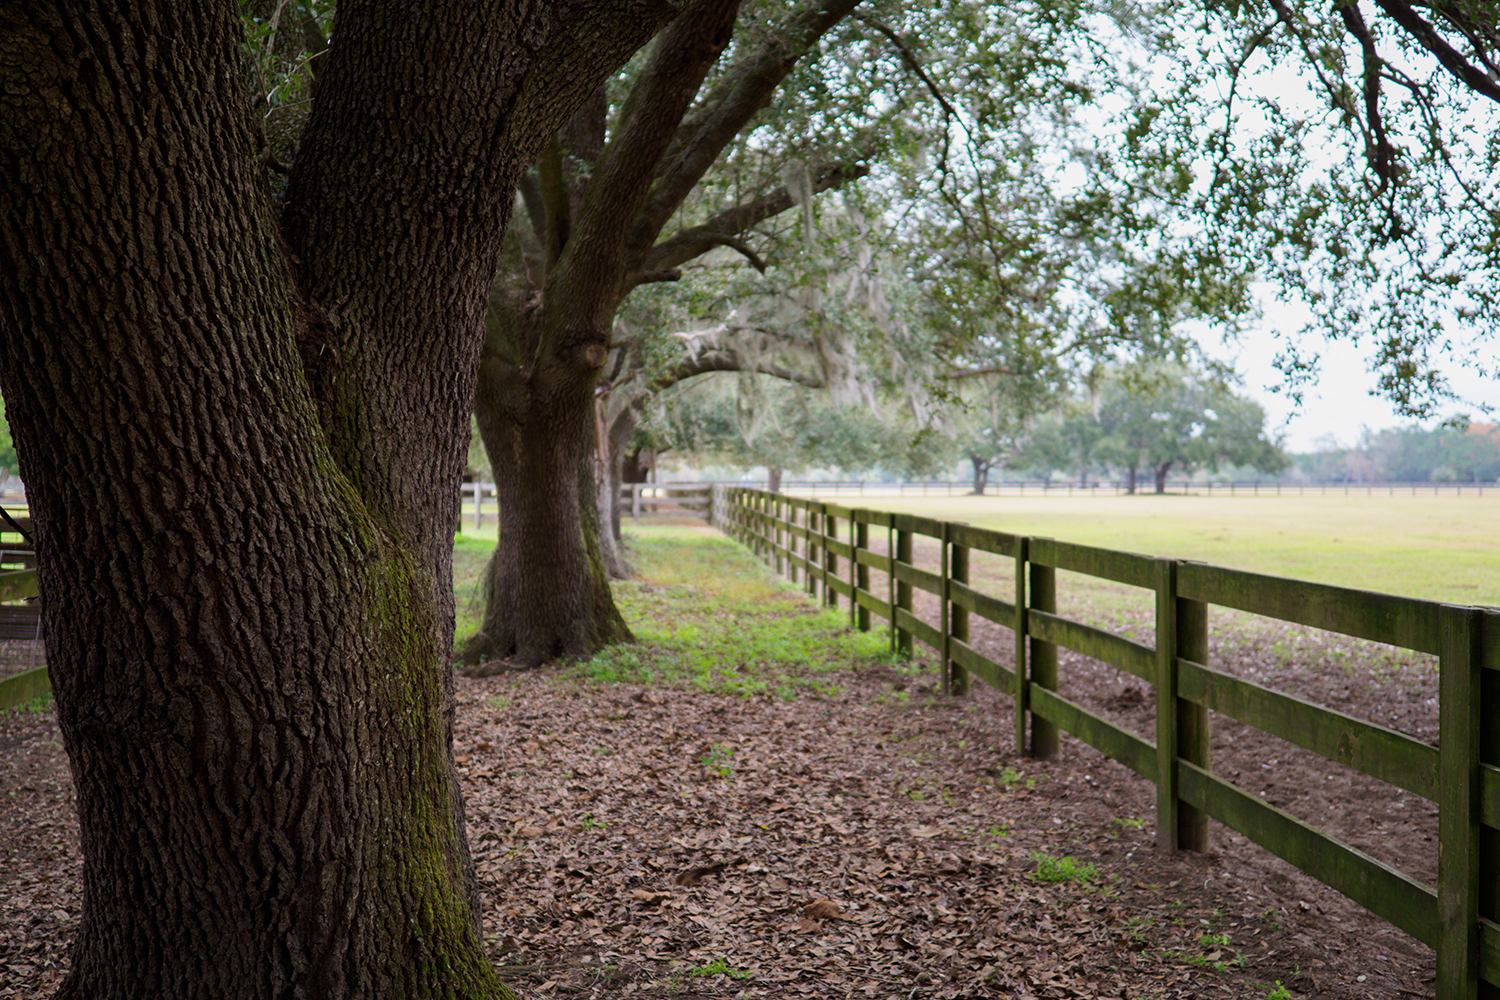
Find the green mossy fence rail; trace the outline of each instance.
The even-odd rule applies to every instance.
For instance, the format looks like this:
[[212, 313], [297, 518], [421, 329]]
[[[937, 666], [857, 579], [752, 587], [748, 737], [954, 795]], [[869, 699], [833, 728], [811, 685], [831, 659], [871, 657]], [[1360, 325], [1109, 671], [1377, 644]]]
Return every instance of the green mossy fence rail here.
[[[714, 523], [825, 604], [848, 606], [852, 626], [869, 631], [876, 616], [886, 621], [893, 650], [911, 653], [915, 641], [930, 647], [941, 662], [945, 692], [963, 695], [976, 677], [1012, 697], [1016, 751], [1044, 757], [1056, 753], [1061, 730], [1072, 734], [1156, 784], [1158, 844], [1165, 849], [1207, 850], [1210, 817], [1241, 833], [1435, 949], [1438, 1000], [1464, 1000], [1490, 994], [1500, 983], [1500, 708], [1500, 610], [1449, 605], [993, 531], [917, 516], [862, 509], [740, 487], [715, 489]], [[1220, 672], [1208, 664], [1208, 609], [1211, 604], [1435, 655], [1440, 663], [1439, 746]], [[1209, 711], [1215, 711], [1437, 803], [1439, 810], [1438, 883], [1428, 886], [1214, 774], [1209, 757]], [[1143, 739], [1058, 694], [1058, 648], [1100, 659], [1154, 686], [1156, 697], [1155, 740]], [[1058, 569], [1108, 580], [1155, 594], [1154, 645], [1069, 619], [1055, 611]], [[986, 594], [969, 583], [970, 556], [977, 551], [1014, 561], [1014, 593]], [[1015, 634], [1014, 669], [988, 658], [968, 643], [972, 615], [1008, 628]], [[913, 565], [913, 541], [919, 537], [939, 542], [939, 572]], [[915, 590], [937, 597], [938, 622], [925, 621], [913, 611]], [[871, 589], [871, 570], [884, 574], [886, 586]]]
[[[39, 622], [39, 609], [35, 601], [38, 591], [34, 549], [29, 542], [5, 526], [0, 526], [0, 640], [36, 640], [40, 639]], [[45, 667], [39, 667], [0, 679], [0, 713], [50, 693], [51, 687]], [[20, 527], [30, 529], [30, 519], [22, 511], [13, 511]]]

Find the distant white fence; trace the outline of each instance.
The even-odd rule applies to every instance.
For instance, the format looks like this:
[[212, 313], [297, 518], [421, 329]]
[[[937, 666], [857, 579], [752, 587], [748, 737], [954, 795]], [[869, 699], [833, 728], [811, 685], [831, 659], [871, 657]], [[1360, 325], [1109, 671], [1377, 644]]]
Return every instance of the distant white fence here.
[[[637, 521], [643, 518], [709, 518], [714, 484], [685, 483], [645, 484], [621, 484], [621, 516]], [[472, 482], [463, 484], [464, 515], [477, 532], [487, 517], [498, 517], [499, 508], [495, 483]]]

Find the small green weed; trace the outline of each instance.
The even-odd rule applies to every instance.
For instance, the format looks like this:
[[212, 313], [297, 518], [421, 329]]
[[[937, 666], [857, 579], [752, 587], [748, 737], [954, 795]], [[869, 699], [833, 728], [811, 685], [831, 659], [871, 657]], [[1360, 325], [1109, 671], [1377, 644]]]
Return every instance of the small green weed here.
[[1293, 995], [1278, 981], [1267, 991], [1265, 1000], [1292, 1000]]
[[580, 820], [583, 829], [588, 830], [598, 830], [607, 828], [608, 822], [596, 818], [592, 813], [584, 813]]
[[1224, 933], [1216, 934], [1208, 934], [1206, 933], [1199, 936], [1199, 945], [1206, 948], [1228, 948], [1231, 943], [1230, 936]]
[[[1023, 781], [1023, 775], [1013, 767], [1007, 765], [1002, 771], [997, 779], [1003, 788], [1008, 789]], [[1023, 787], [1029, 790], [1035, 787], [1035, 779], [1025, 778]]]
[[1031, 877], [1035, 881], [1048, 884], [1076, 884], [1085, 885], [1095, 880], [1097, 876], [1096, 866], [1078, 861], [1070, 856], [1055, 858], [1040, 852], [1033, 852], [1032, 857], [1038, 867]]
[[513, 703], [510, 697], [495, 695], [491, 695], [484, 700], [494, 709], [501, 710], [510, 707]]
[[13, 706], [9, 709], [0, 711], [0, 715], [11, 713], [41, 714], [55, 710], [53, 695], [49, 693]]
[[705, 771], [725, 779], [730, 778], [733, 774], [732, 756], [734, 752], [732, 748], [719, 744], [715, 744], [701, 757], [700, 761]]
[[1114, 817], [1110, 824], [1109, 836], [1116, 838], [1122, 835], [1124, 830], [1140, 830], [1144, 828], [1147, 821], [1141, 818], [1125, 817]]
[[696, 977], [703, 977], [719, 975], [723, 975], [732, 979], [748, 979], [751, 975], [748, 970], [740, 970], [731, 966], [722, 959], [715, 959], [705, 964], [688, 970], [688, 975]]
[[1278, 913], [1274, 907], [1269, 907], [1260, 914], [1260, 918], [1268, 927], [1273, 933], [1281, 930]]

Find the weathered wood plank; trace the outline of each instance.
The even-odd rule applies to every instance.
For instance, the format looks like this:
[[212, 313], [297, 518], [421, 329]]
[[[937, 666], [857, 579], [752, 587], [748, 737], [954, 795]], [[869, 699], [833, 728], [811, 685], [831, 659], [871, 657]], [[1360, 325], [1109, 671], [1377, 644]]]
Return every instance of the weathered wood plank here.
[[1482, 612], [1482, 620], [1481, 659], [1483, 667], [1490, 670], [1500, 670], [1500, 610], [1485, 608]]
[[898, 608], [896, 612], [896, 625], [898, 629], [909, 633], [928, 646], [935, 652], [941, 651], [943, 636], [938, 628], [919, 618], [911, 612], [903, 608]]
[[1436, 892], [1415, 880], [1188, 762], [1178, 765], [1182, 798], [1428, 945], [1436, 947], [1439, 935]]
[[862, 548], [857, 551], [857, 560], [860, 565], [875, 568], [888, 573], [893, 562], [890, 556], [884, 554], [872, 552]]
[[1493, 984], [1500, 985], [1500, 926], [1488, 919], [1481, 917], [1479, 921], [1480, 929], [1480, 973], [1482, 978]]
[[1500, 767], [1486, 763], [1480, 763], [1480, 799], [1479, 810], [1481, 821], [1490, 827], [1500, 827]]
[[1155, 649], [1118, 635], [1053, 614], [1033, 609], [1028, 616], [1028, 628], [1031, 635], [1046, 642], [1065, 647], [1120, 668], [1149, 683], [1155, 683]]
[[1441, 653], [1440, 634], [1436, 602], [1294, 580], [1182, 561], [1178, 571], [1178, 594], [1195, 600], [1433, 654]]
[[1155, 585], [1155, 559], [1147, 556], [1048, 539], [1031, 539], [1029, 555], [1032, 562], [1106, 579], [1132, 586], [1150, 589]]
[[1014, 674], [1011, 670], [977, 652], [965, 642], [955, 639], [951, 643], [950, 655], [954, 661], [961, 664], [973, 675], [1000, 691], [1009, 692], [1014, 686]]
[[823, 536], [823, 544], [829, 554], [844, 558], [848, 558], [853, 550], [853, 548], [849, 543], [831, 538], [827, 536]]
[[877, 616], [887, 621], [891, 620], [892, 605], [887, 601], [880, 598], [871, 593], [864, 591], [860, 591], [857, 596], [857, 600], [860, 607], [868, 610]]
[[1034, 714], [1065, 730], [1149, 780], [1155, 781], [1157, 769], [1156, 746], [1139, 736], [1087, 711], [1080, 706], [1033, 682], [1029, 687], [1031, 709]]
[[849, 581], [841, 577], [830, 574], [826, 580], [826, 586], [828, 590], [847, 598], [851, 596], [854, 588]]
[[1437, 799], [1439, 755], [1437, 749], [1406, 735], [1184, 659], [1178, 659], [1180, 696], [1371, 776], [1431, 800]]
[[964, 524], [952, 524], [950, 528], [950, 543], [998, 555], [1013, 557], [1019, 541], [1018, 536]]
[[0, 601], [20, 600], [36, 596], [38, 592], [37, 572], [34, 568], [0, 573]]
[[1439, 814], [1437, 903], [1440, 943], [1437, 947], [1436, 994], [1444, 1000], [1473, 1000], [1478, 997], [1480, 956], [1479, 919], [1480, 823], [1477, 806], [1480, 796], [1481, 667], [1479, 661], [1481, 614], [1474, 608], [1442, 606], [1438, 616], [1442, 642], [1439, 683]]
[[958, 581], [954, 581], [951, 587], [951, 598], [954, 603], [981, 617], [1007, 628], [1013, 628], [1015, 620], [1015, 604], [995, 598]]
[[938, 539], [942, 537], [942, 522], [936, 519], [905, 513], [898, 513], [893, 515], [893, 525], [896, 530]]
[[0, 711], [4, 711], [48, 694], [52, 690], [46, 667], [40, 667], [0, 680]]
[[943, 591], [943, 579], [941, 574], [926, 570], [904, 563], [898, 563], [895, 567], [895, 574], [898, 582], [908, 584], [920, 590], [936, 595], [941, 595]]

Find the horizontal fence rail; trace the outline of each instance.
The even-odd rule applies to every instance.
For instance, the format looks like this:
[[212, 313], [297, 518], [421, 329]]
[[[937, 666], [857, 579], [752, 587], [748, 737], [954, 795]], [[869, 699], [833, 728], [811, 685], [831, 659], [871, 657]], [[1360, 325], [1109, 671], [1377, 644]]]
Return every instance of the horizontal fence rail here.
[[[35, 551], [31, 543], [7, 524], [0, 524], [0, 535], [9, 540], [0, 541], [0, 641], [19, 641], [38, 642], [41, 638]], [[50, 694], [51, 688], [46, 666], [41, 666], [0, 679], [0, 713]], [[18, 527], [30, 531], [30, 518], [19, 512], [11, 512]]]
[[[737, 486], [715, 488], [715, 524], [829, 606], [845, 601], [853, 626], [868, 632], [877, 616], [885, 621], [893, 650], [910, 654], [918, 641], [937, 654], [946, 693], [964, 694], [975, 676], [1013, 700], [1016, 751], [1049, 757], [1064, 730], [1153, 782], [1157, 791], [1157, 838], [1163, 849], [1208, 849], [1210, 817], [1238, 831], [1436, 950], [1439, 1000], [1472, 1000], [1483, 983], [1500, 986], [1500, 732], [1500, 609], [1463, 607], [981, 529], [912, 515], [850, 507], [802, 496]], [[1208, 657], [1208, 608], [1213, 605], [1435, 655], [1439, 664], [1439, 738], [1437, 746], [1214, 669]], [[1438, 880], [1431, 887], [1267, 802], [1214, 772], [1208, 755], [1211, 710], [1438, 804]], [[1154, 740], [1128, 731], [1058, 694], [1058, 649], [1070, 649], [1126, 671], [1155, 687], [1156, 713]], [[1058, 569], [1111, 581], [1155, 596], [1153, 644], [1059, 615], [1056, 601]], [[986, 657], [968, 642], [972, 615], [1011, 629], [1015, 640], [1013, 667]], [[974, 552], [1010, 561], [1015, 591], [988, 594], [970, 584], [969, 565]], [[915, 539], [938, 543], [938, 572], [913, 564]], [[913, 610], [917, 590], [937, 597], [938, 622], [927, 621]], [[872, 588], [870, 570], [884, 574], [886, 586]]]
[[[1213, 481], [1169, 480], [1164, 485], [1164, 492], [1224, 496], [1479, 496], [1500, 491], [1500, 482], [1397, 482]], [[856, 481], [785, 481], [780, 486], [781, 493], [811, 497], [950, 496], [975, 494], [972, 480], [909, 482]], [[1126, 480], [1091, 480], [1085, 484], [1077, 481], [1017, 480], [986, 483], [982, 494], [992, 496], [1076, 496], [1137, 494], [1150, 495], [1156, 491], [1153, 480], [1138, 480], [1133, 490]], [[745, 488], [762, 488], [765, 483], [744, 483]]]
[[[643, 518], [696, 518], [711, 519], [713, 484], [683, 483], [654, 484], [625, 483], [620, 488], [620, 515], [638, 521]], [[461, 500], [474, 531], [480, 530], [486, 517], [498, 517], [499, 505], [496, 484], [476, 481], [463, 483]]]

